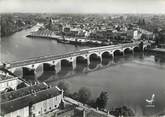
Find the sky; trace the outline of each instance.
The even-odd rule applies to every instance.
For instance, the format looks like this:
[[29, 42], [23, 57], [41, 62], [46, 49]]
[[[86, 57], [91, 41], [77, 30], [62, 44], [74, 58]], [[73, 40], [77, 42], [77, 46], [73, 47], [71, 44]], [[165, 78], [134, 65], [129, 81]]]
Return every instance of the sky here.
[[158, 14], [160, 13], [165, 14], [165, 0], [0, 0], [0, 13], [17, 12], [24, 12], [43, 13], [151, 13]]

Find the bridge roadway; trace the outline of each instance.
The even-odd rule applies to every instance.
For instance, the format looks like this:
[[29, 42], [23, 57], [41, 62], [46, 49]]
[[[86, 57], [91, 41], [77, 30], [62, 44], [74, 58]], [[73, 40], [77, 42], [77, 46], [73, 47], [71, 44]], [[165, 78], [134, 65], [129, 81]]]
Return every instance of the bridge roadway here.
[[124, 44], [114, 45], [106, 46], [91, 48], [84, 49], [77, 51], [72, 52], [61, 55], [56, 55], [46, 56], [42, 56], [33, 58], [29, 58], [28, 60], [19, 61], [9, 62], [11, 63], [6, 63], [6, 68], [9, 69], [19, 67], [28, 65], [32, 64], [41, 63], [49, 61], [53, 61], [64, 58], [75, 56], [77, 56], [90, 53], [91, 52], [100, 51], [105, 50], [103, 51], [110, 50], [116, 50], [125, 48], [139, 46], [139, 42], [135, 42], [137, 43], [130, 43]]

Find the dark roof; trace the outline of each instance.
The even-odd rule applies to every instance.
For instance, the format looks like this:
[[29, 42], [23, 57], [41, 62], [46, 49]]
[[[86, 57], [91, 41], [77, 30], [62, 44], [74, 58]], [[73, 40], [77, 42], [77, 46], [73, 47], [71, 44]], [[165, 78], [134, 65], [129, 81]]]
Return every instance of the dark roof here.
[[15, 111], [27, 106], [40, 102], [45, 100], [56, 96], [60, 94], [62, 92], [58, 90], [58, 89], [54, 87], [52, 88], [48, 88], [44, 90], [38, 92], [34, 94], [30, 94], [23, 97], [18, 98], [16, 99], [1, 103], [1, 113], [2, 115]]
[[22, 97], [29, 94], [33, 93], [35, 91], [36, 92], [47, 89], [47, 87], [44, 83], [40, 83], [42, 84], [39, 84], [27, 87], [19, 89], [15, 91], [12, 91], [4, 93], [1, 95], [1, 99], [0, 102], [4, 102], [15, 99], [21, 97]]

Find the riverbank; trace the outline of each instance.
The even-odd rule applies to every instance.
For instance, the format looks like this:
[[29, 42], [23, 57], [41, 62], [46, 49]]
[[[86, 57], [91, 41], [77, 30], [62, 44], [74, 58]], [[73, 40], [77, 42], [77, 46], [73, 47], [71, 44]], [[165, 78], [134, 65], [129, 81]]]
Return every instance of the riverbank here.
[[149, 49], [149, 52], [160, 53], [161, 53], [165, 54], [165, 48], [155, 48], [153, 49]]
[[36, 25], [37, 24], [32, 24], [34, 25], [28, 25], [16, 28], [13, 30], [5, 34], [1, 33], [3, 34], [0, 34], [1, 37], [4, 37], [9, 36], [17, 32], [24, 30], [29, 29]]
[[71, 37], [59, 35], [55, 34], [53, 31], [47, 30], [39, 30], [35, 32], [31, 32], [31, 34], [29, 34], [25, 37], [38, 38], [51, 39], [55, 40], [60, 43], [68, 44], [86, 46], [86, 45], [91, 46], [104, 46], [111, 45], [111, 43], [109, 42], [105, 42], [97, 40], [88, 39], [84, 37]]

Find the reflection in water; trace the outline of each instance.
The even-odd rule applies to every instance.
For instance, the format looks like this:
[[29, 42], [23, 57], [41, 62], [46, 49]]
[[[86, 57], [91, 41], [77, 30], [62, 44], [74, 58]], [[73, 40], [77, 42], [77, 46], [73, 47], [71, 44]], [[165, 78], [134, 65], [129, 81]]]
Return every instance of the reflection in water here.
[[59, 77], [63, 77], [67, 75], [68, 73], [68, 72], [72, 71], [72, 68], [70, 67], [66, 67], [62, 69], [61, 70], [57, 75]]
[[[156, 74], [160, 74], [161, 75], [156, 77], [160, 79], [159, 80], [155, 79], [157, 68], [159, 69], [156, 65], [158, 66], [157, 62], [161, 61], [161, 65], [165, 64], [164, 57], [156, 55], [152, 55], [147, 53], [139, 53], [134, 55], [128, 54], [123, 57], [118, 57], [114, 58], [114, 60], [104, 58], [102, 62], [100, 64], [98, 61], [94, 61], [90, 63], [91, 64], [87, 66], [80, 64], [77, 65], [76, 69], [72, 70], [73, 69], [67, 69], [49, 77], [49, 78], [44, 81], [48, 83], [53, 84], [63, 79], [68, 79], [68, 80], [72, 85], [72, 90], [75, 91], [82, 87], [82, 86], [86, 86], [86, 85], [93, 90], [92, 93], [94, 93], [95, 97], [97, 96], [99, 91], [104, 90], [108, 90], [111, 95], [110, 96], [110, 102], [108, 103], [108, 107], [110, 110], [113, 106], [114, 107], [126, 104], [127, 105], [131, 106], [137, 114], [142, 115], [149, 115], [154, 114], [160, 112], [165, 109], [165, 102], [164, 98], [165, 94], [165, 88], [162, 84], [164, 80], [160, 77], [164, 77], [163, 76], [161, 71]], [[149, 97], [153, 93], [155, 93], [156, 97], [155, 98], [155, 104], [156, 108], [146, 108], [146, 106], [145, 99]], [[122, 71], [124, 67], [124, 71], [122, 73], [121, 69]], [[151, 64], [155, 64], [153, 65], [151, 67]], [[137, 71], [138, 72], [133, 72], [133, 71]]]
[[104, 66], [108, 65], [110, 61], [110, 59], [104, 59], [106, 58], [102, 59], [102, 63], [100, 63]]
[[91, 68], [91, 70], [96, 68], [98, 64], [98, 62], [91, 62], [88, 67], [90, 70]]
[[[56, 73], [54, 72], [56, 71], [44, 71], [41, 76], [40, 75], [37, 79], [36, 76], [32, 75], [30, 77], [28, 76], [24, 76], [24, 80], [25, 79], [28, 81], [33, 83], [37, 81], [43, 82], [44, 81], [46, 82], [47, 81], [58, 80], [63, 79], [69, 77], [73, 77], [68, 75], [78, 75], [94, 71], [96, 70], [105, 69], [105, 68], [120, 64], [124, 63], [129, 62], [134, 59], [137, 58], [141, 60], [143, 59], [144, 54], [142, 53], [138, 53], [133, 56], [132, 54], [128, 54], [124, 56], [118, 56], [113, 59], [109, 58], [104, 58], [103, 57], [102, 62], [95, 60], [91, 61], [89, 65], [85, 64], [77, 63], [76, 68], [73, 70], [71, 66], [67, 67], [68, 66], [62, 67], [62, 68], [60, 72]], [[155, 59], [160, 61], [160, 57], [159, 59], [157, 55], [157, 59]]]
[[[57, 83], [59, 81], [64, 79], [68, 79], [68, 81], [71, 81], [74, 90], [83, 87], [81, 86], [86, 86], [86, 82], [91, 82], [90, 87], [91, 88], [95, 87], [93, 92], [92, 93], [97, 96], [99, 91], [99, 87], [104, 90], [110, 87], [111, 99], [109, 103], [107, 108], [112, 109], [112, 107], [118, 107], [116, 106], [126, 105], [124, 104], [131, 106], [138, 115], [150, 115], [163, 111], [164, 108], [165, 110], [165, 102], [164, 98], [165, 94], [165, 87], [163, 87], [161, 83], [165, 80], [161, 79], [160, 78], [163, 77], [161, 72], [160, 71], [160, 76], [159, 80], [153, 79], [151, 74], [158, 68], [159, 69], [158, 65], [163, 66], [163, 69], [165, 69], [164, 64], [165, 66], [165, 63], [164, 56], [156, 54], [157, 55], [153, 55], [146, 53], [139, 53], [137, 54], [131, 55], [133, 54], [128, 54], [122, 57], [117, 57], [112, 60], [113, 59], [106, 58], [102, 59], [102, 62], [96, 61], [91, 61], [89, 65], [78, 63], [75, 69], [74, 70], [70, 67], [63, 67], [63, 68], [59, 73], [55, 73], [55, 71], [51, 71], [43, 72], [43, 73], [40, 77], [36, 78], [35, 76], [25, 79], [32, 83], [37, 82], [46, 82], [49, 84], [53, 85]], [[152, 93], [155, 93], [156, 97], [155, 98], [155, 104], [156, 108], [150, 108], [146, 107], [146, 104], [145, 99], [149, 97]], [[124, 73], [126, 75], [122, 75], [121, 70], [123, 66], [126, 71], [124, 71]], [[102, 86], [97, 85], [105, 82], [105, 83], [111, 82], [109, 83], [112, 85], [106, 84]], [[127, 76], [127, 73], [131, 73], [132, 70], [137, 70], [137, 72], [136, 73], [128, 74]], [[97, 77], [103, 77], [101, 81], [97, 79], [99, 78]], [[100, 76], [99, 72], [105, 74], [101, 76]], [[90, 79], [93, 75], [94, 80]], [[88, 76], [88, 74], [93, 74], [92, 76]], [[134, 69], [130, 69], [128, 68], [133, 67]], [[151, 82], [148, 85], [147, 82]], [[118, 68], [116, 70], [115, 67], [117, 67]], [[110, 70], [112, 72], [107, 72]], [[94, 71], [98, 71], [97, 75], [97, 72]], [[116, 86], [112, 86], [115, 85], [116, 83]], [[150, 77], [147, 76], [149, 75]], [[143, 79], [140, 78], [145, 78]]]
[[49, 78], [56, 75], [55, 71], [46, 71], [45, 73], [45, 70], [41, 76], [37, 78], [38, 81], [43, 82], [47, 80]]
[[87, 66], [86, 64], [77, 64], [75, 70], [76, 73], [82, 73]]
[[[31, 82], [36, 81], [36, 79], [41, 82], [46, 81], [53, 77], [54, 80], [60, 80], [60, 78], [64, 79], [62, 78], [72, 77], [67, 75], [73, 75], [73, 72], [78, 75], [85, 73], [90, 72], [97, 70], [104, 69], [108, 67], [112, 67], [112, 66], [120, 64], [129, 62], [133, 60], [137, 59], [141, 61], [148, 56], [152, 56], [150, 54], [146, 53], [137, 53], [133, 55], [132, 54], [128, 54], [124, 56], [118, 56], [113, 59], [109, 58], [104, 58], [103, 57], [102, 62], [98, 61], [91, 61], [89, 65], [80, 63], [77, 63], [76, 68], [73, 70], [71, 66], [67, 67], [68, 66], [63, 67], [60, 72], [56, 73], [54, 72], [56, 71], [44, 71], [41, 76], [40, 75], [37, 79], [34, 75], [28, 76], [24, 76], [24, 78]], [[154, 55], [154, 61], [157, 63], [161, 64], [161, 65], [165, 63], [165, 56], [160, 55], [156, 54], [158, 55]]]
[[160, 64], [164, 64], [165, 62], [165, 54], [164, 56], [161, 54], [157, 54], [153, 57], [155, 58], [155, 62]]

